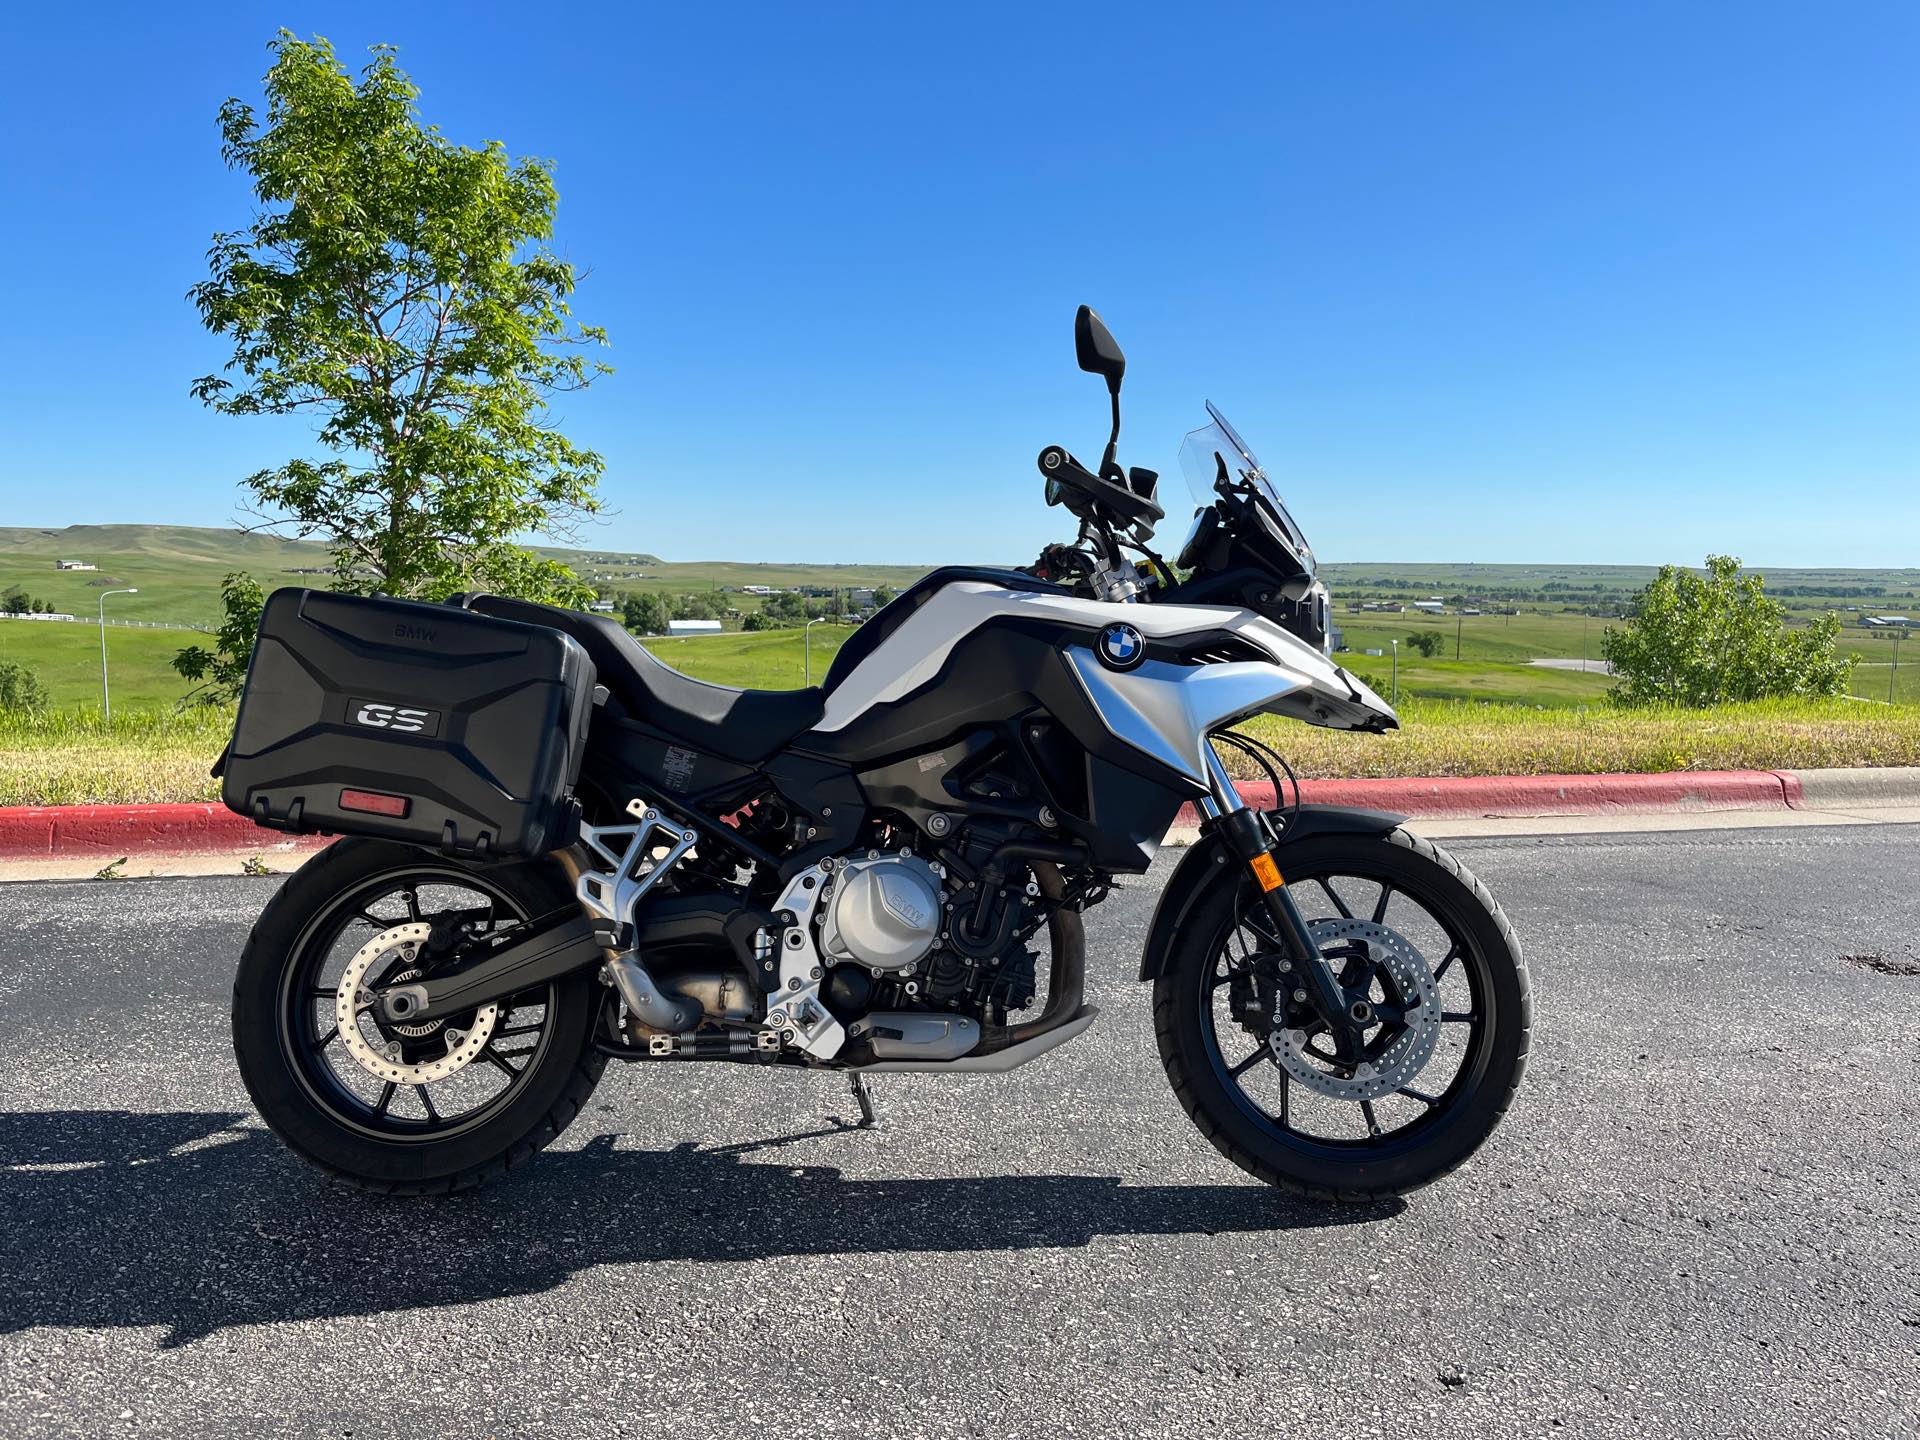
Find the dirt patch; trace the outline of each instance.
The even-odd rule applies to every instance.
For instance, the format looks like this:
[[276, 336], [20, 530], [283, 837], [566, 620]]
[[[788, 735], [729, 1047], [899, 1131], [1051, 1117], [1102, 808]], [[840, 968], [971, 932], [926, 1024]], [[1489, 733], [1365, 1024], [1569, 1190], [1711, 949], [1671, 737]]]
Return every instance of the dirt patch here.
[[1908, 957], [1891, 958], [1876, 952], [1844, 955], [1840, 957], [1843, 963], [1879, 974], [1910, 978], [1920, 978], [1920, 958]]

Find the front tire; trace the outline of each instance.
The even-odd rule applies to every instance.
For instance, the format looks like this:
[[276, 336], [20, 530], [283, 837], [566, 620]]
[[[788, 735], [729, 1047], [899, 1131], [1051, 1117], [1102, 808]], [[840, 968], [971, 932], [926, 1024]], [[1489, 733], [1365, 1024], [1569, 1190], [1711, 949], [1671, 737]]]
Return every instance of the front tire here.
[[[1289, 844], [1279, 855], [1290, 892], [1310, 922], [1394, 931], [1389, 943], [1411, 942], [1450, 998], [1429, 1012], [1452, 1035], [1405, 1085], [1378, 1099], [1328, 1098], [1320, 1089], [1353, 1089], [1350, 1071], [1317, 1067], [1318, 1053], [1271, 1042], [1300, 1022], [1298, 1010], [1276, 1027], [1269, 1009], [1287, 1007], [1272, 936], [1259, 934], [1264, 918], [1251, 877], [1238, 865], [1220, 864], [1192, 908], [1154, 987], [1154, 1016], [1161, 1059], [1179, 1101], [1205, 1137], [1229, 1160], [1265, 1182], [1312, 1199], [1366, 1201], [1402, 1194], [1450, 1174], [1483, 1144], [1513, 1101], [1529, 1053], [1532, 1016], [1529, 978], [1511, 927], [1484, 885], [1446, 851], [1401, 829], [1382, 835], [1324, 835]], [[1410, 1008], [1417, 997], [1396, 996], [1386, 976], [1382, 1003]], [[1346, 959], [1348, 981], [1365, 979], [1364, 960]], [[1451, 1074], [1438, 1067], [1451, 1051]]]
[[[486, 1031], [484, 1048], [455, 1072], [420, 1084], [396, 1084], [357, 1061], [333, 1013], [359, 951], [375, 946], [383, 927], [459, 923], [488, 928], [531, 920], [569, 902], [567, 890], [547, 868], [532, 864], [465, 866], [403, 844], [352, 838], [338, 841], [306, 862], [274, 896], [255, 925], [242, 955], [233, 992], [233, 1037], [241, 1076], [264, 1121], [290, 1149], [337, 1178], [371, 1192], [407, 1195], [443, 1193], [476, 1185], [529, 1158], [561, 1133], [587, 1102], [606, 1062], [592, 1044], [601, 1004], [600, 989], [588, 973], [571, 976], [445, 1023], [455, 1036], [378, 1031], [370, 1015], [353, 1022], [359, 1053], [423, 1081], [445, 1067], [458, 1037]], [[388, 974], [409, 960], [381, 955], [375, 961]]]

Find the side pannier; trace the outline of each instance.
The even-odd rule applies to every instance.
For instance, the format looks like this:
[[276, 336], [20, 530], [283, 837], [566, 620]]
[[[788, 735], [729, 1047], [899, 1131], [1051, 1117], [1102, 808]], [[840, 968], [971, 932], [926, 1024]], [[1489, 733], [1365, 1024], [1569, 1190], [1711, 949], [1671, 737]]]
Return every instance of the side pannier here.
[[580, 811], [573, 797], [592, 709], [596, 670], [577, 640], [555, 629], [473, 613], [455, 606], [291, 588], [276, 591], [266, 603], [222, 776], [224, 804], [267, 828], [384, 837], [465, 856], [532, 856], [573, 842]]

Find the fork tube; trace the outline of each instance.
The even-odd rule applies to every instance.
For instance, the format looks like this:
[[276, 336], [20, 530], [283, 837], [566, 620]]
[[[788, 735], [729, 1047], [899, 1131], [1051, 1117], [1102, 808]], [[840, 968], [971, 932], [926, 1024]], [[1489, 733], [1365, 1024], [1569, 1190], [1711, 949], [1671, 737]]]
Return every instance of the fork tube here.
[[1257, 812], [1247, 807], [1209, 739], [1207, 746], [1211, 799], [1202, 803], [1233, 853], [1251, 872], [1260, 890], [1264, 907], [1275, 924], [1283, 952], [1306, 1002], [1328, 1026], [1339, 1054], [1346, 1056], [1355, 1028], [1340, 985], [1313, 937], [1279, 870], [1267, 832]]

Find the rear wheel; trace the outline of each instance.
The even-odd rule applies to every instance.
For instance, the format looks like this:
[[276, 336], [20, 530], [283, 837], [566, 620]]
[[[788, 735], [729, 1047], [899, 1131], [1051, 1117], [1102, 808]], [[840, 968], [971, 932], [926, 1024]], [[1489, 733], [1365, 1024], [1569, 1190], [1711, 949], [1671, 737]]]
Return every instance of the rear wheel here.
[[1466, 1160], [1500, 1122], [1518, 1086], [1530, 1044], [1531, 1008], [1528, 976], [1510, 926], [1484, 886], [1445, 851], [1401, 830], [1378, 836], [1329, 835], [1287, 846], [1282, 863], [1289, 889], [1352, 1004], [1368, 1017], [1364, 1054], [1338, 1059], [1324, 1027], [1301, 1001], [1251, 876], [1224, 864], [1194, 908], [1154, 992], [1155, 1023], [1162, 1060], [1182, 1106], [1220, 1152], [1261, 1180], [1313, 1198], [1364, 1200], [1402, 1193], [1441, 1178]]
[[256, 924], [242, 956], [234, 990], [234, 1043], [242, 1078], [267, 1125], [297, 1153], [349, 1183], [385, 1193], [424, 1194], [472, 1186], [528, 1158], [558, 1135], [586, 1103], [605, 1063], [591, 1043], [602, 996], [591, 975], [572, 975], [445, 1020], [411, 1026], [382, 1023], [368, 1006], [372, 989], [430, 973], [468, 939], [507, 929], [568, 903], [567, 891], [546, 869], [532, 865], [464, 866], [403, 845], [346, 838], [312, 858], [278, 891]]

